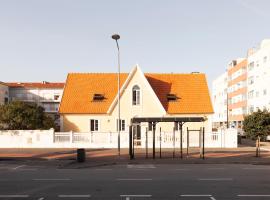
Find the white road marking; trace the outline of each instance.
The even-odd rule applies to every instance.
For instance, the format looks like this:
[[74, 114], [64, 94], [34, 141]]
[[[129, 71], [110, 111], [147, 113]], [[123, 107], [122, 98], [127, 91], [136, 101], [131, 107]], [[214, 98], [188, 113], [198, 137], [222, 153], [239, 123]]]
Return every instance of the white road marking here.
[[44, 200], [46, 198], [42, 197], [37, 200]]
[[26, 165], [20, 165], [11, 169], [16, 170], [25, 166]]
[[231, 181], [234, 179], [230, 178], [202, 178], [197, 180], [204, 181]]
[[152, 181], [152, 179], [142, 179], [128, 178], [119, 178], [115, 180], [120, 181]]
[[69, 181], [72, 179], [31, 179], [34, 181]]
[[254, 195], [256, 194], [251, 195], [247, 195], [243, 194], [245, 195], [236, 195], [239, 197], [270, 197], [270, 195], [264, 195], [266, 194], [258, 195]]
[[191, 169], [179, 168], [174, 170], [178, 171], [189, 171]]
[[59, 198], [89, 198], [92, 196], [88, 194], [86, 195], [58, 195]]
[[133, 168], [138, 169], [152, 169], [157, 168], [155, 166], [151, 164], [140, 165], [136, 164], [138, 165], [134, 164], [136, 165], [127, 165], [127, 168], [131, 169], [135, 169]]
[[182, 197], [208, 197], [212, 200], [216, 200], [212, 195], [204, 194], [199, 195], [201, 194], [194, 194], [196, 195], [190, 194], [186, 194], [184, 195], [179, 195]]
[[243, 170], [270, 170], [270, 168], [243, 168]]
[[194, 195], [196, 194], [192, 195], [194, 194], [186, 194], [184, 195], [179, 195], [182, 197], [210, 197], [213, 195], [204, 194], [206, 195], [200, 194], [202, 195], [198, 194]]
[[132, 197], [141, 198], [149, 198], [153, 196], [151, 195], [120, 195], [120, 197], [127, 197], [128, 200], [128, 197]]
[[226, 168], [220, 168], [216, 167], [218, 168], [206, 168], [209, 170], [224, 170]]
[[28, 195], [0, 195], [0, 198], [27, 198], [30, 196]]

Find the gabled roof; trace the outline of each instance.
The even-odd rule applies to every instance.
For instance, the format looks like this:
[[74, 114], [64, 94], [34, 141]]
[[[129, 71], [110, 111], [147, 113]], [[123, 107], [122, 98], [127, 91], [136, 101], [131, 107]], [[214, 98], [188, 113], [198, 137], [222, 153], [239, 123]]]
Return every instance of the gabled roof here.
[[[202, 114], [213, 113], [213, 110], [210, 98], [206, 79], [204, 74], [162, 74], [146, 73], [145, 76], [150, 85], [167, 113], [170, 114]], [[117, 98], [117, 73], [72, 73], [68, 75], [60, 107], [59, 112], [63, 114], [106, 114], [114, 100]], [[92, 101], [91, 97], [96, 93], [105, 95], [105, 100], [98, 102]], [[169, 94], [176, 94], [179, 99], [173, 102], [167, 102], [167, 96]], [[128, 76], [127, 72], [120, 75], [120, 84], [122, 87]]]
[[55, 89], [60, 88], [58, 89], [64, 88], [65, 83], [57, 82], [6, 82], [8, 83], [4, 83], [8, 86], [12, 88], [48, 88], [48, 89], [50, 88]]

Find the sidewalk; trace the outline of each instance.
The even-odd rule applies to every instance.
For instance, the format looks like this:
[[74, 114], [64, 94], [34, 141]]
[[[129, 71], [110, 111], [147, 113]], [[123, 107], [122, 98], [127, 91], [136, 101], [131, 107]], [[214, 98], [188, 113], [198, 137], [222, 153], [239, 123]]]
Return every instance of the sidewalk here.
[[152, 149], [148, 149], [148, 158], [146, 158], [146, 149], [135, 148], [135, 159], [130, 160], [129, 155], [129, 149], [121, 149], [121, 155], [119, 158], [117, 149], [86, 149], [86, 162], [82, 163], [76, 163], [76, 149], [0, 149], [0, 162], [27, 162], [28, 164], [35, 163], [40, 163], [40, 165], [48, 165], [63, 168], [81, 168], [107, 165], [128, 164], [132, 163], [141, 164], [183, 164], [204, 164], [202, 163], [211, 164], [265, 164], [270, 165], [270, 143], [262, 143], [261, 154], [260, 158], [256, 157], [256, 150], [252, 141], [245, 141], [237, 148], [209, 148], [205, 149], [205, 159], [200, 159], [199, 148], [190, 148], [188, 157], [187, 154], [186, 149], [183, 149], [183, 159], [180, 158], [180, 148], [175, 148], [175, 158], [173, 158], [173, 149], [162, 149], [161, 158], [160, 155], [159, 148], [156, 148], [156, 159], [152, 159]]

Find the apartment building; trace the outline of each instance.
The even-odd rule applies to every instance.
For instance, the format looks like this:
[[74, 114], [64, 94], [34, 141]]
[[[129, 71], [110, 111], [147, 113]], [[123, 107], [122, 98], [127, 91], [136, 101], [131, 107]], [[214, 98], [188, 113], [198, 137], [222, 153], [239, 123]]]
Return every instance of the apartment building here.
[[228, 71], [228, 115], [230, 127], [241, 128], [242, 128], [242, 124], [244, 119], [244, 115], [248, 114], [247, 113], [247, 59], [243, 58], [239, 58], [229, 63], [227, 71]]
[[217, 128], [224, 127], [224, 129], [227, 125], [227, 94], [228, 80], [228, 76], [227, 72], [225, 72], [213, 81], [212, 90], [212, 100], [214, 109], [214, 113], [212, 117], [212, 120], [213, 128]]
[[[222, 114], [225, 110], [226, 96], [221, 92], [226, 90], [226, 86], [227, 84], [228, 98], [228, 119], [230, 127], [242, 128], [244, 116], [260, 109], [265, 109], [270, 110], [270, 90], [267, 85], [270, 85], [270, 39], [264, 39], [259, 46], [260, 47], [249, 49], [248, 52], [247, 57], [234, 60], [228, 64], [226, 72], [213, 81], [213, 89], [212, 96], [215, 113], [213, 116], [213, 128], [223, 126], [225, 118]], [[222, 102], [225, 102], [223, 107]]]
[[247, 61], [248, 63], [248, 89], [247, 93], [248, 99], [247, 103], [248, 111], [249, 114], [256, 110], [261, 109], [261, 110], [266, 109], [270, 110], [270, 91], [269, 87], [270, 83], [270, 39], [266, 39], [268, 40], [263, 40], [258, 48], [249, 50], [248, 55]]
[[9, 97], [10, 101], [14, 101], [16, 100], [26, 102], [34, 102], [43, 107], [46, 113], [47, 113], [54, 118], [58, 126], [60, 126], [60, 121], [58, 111], [59, 106], [61, 101], [64, 85], [64, 83], [55, 83], [43, 81], [44, 82], [35, 82], [19, 83], [21, 82], [6, 83], [6, 84], [9, 88]]
[[0, 105], [2, 105], [8, 102], [9, 100], [9, 91], [8, 87], [5, 83], [1, 82], [0, 83]]

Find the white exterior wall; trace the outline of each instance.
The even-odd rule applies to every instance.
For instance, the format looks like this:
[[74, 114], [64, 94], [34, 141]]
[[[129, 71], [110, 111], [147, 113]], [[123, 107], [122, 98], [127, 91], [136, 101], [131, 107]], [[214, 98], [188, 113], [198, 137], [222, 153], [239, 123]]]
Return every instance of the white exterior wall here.
[[5, 102], [5, 98], [9, 98], [9, 93], [8, 86], [5, 85], [0, 82], [0, 105], [4, 104]]
[[[264, 40], [261, 44], [259, 49], [256, 50], [253, 54], [249, 55], [248, 60], [248, 70], [247, 68], [248, 74], [248, 92], [247, 96], [248, 100], [247, 102], [248, 106], [248, 113], [250, 114], [252, 110], [252, 106], [254, 111], [256, 111], [259, 107], [259, 109], [263, 109], [265, 108], [269, 110], [270, 108], [270, 91], [269, 87], [270, 83], [270, 40]], [[252, 68], [250, 63], [254, 63], [254, 67]], [[253, 79], [253, 83], [252, 84], [250, 80]], [[251, 94], [253, 90], [253, 95], [251, 95]]]
[[214, 113], [212, 117], [212, 123], [216, 123], [225, 122], [227, 121], [227, 93], [228, 81], [228, 77], [227, 72], [225, 72], [212, 82], [212, 100], [214, 109]]

